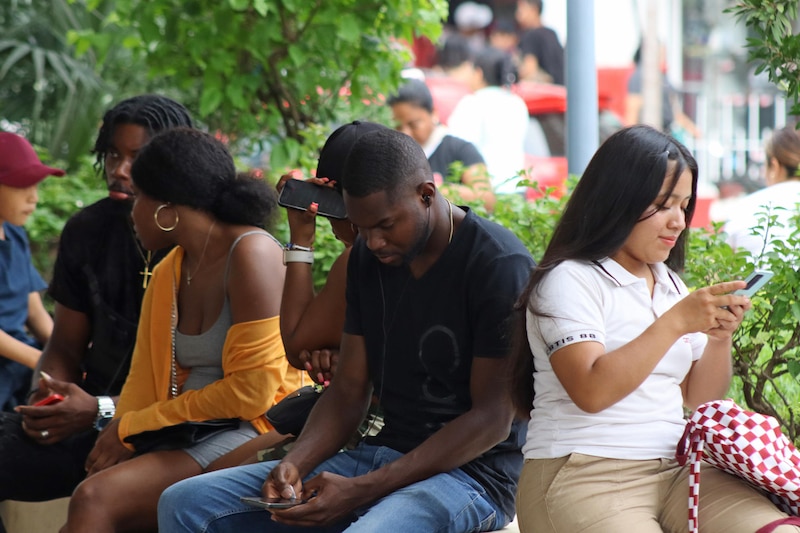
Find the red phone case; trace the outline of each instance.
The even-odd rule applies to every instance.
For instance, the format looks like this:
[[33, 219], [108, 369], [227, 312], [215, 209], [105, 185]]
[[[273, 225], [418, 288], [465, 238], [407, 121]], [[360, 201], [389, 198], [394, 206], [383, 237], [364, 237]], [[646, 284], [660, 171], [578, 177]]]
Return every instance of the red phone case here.
[[55, 404], [63, 400], [64, 400], [64, 396], [58, 393], [54, 393], [39, 401], [34, 404], [34, 406], [43, 406]]

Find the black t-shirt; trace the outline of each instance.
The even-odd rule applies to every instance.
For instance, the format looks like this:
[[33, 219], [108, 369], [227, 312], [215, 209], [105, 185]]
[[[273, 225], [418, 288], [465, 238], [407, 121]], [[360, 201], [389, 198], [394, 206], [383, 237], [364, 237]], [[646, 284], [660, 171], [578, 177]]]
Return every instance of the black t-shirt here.
[[520, 39], [519, 48], [522, 58], [526, 55], [532, 55], [536, 56], [539, 67], [550, 75], [553, 79], [554, 84], [564, 85], [564, 51], [555, 32], [551, 29], [546, 27], [538, 27], [526, 31]]
[[[674, 117], [671, 99], [674, 89], [665, 77], [662, 76], [662, 130], [669, 133]], [[628, 81], [628, 94], [642, 95], [643, 73], [640, 65], [637, 65], [630, 77]], [[641, 115], [638, 119], [641, 120]]]
[[[87, 315], [92, 327], [91, 338], [83, 363], [85, 381], [80, 385], [91, 394], [118, 394], [128, 372], [144, 292], [142, 274], [145, 264], [135, 239], [130, 218], [131, 204], [105, 198], [83, 209], [68, 220], [62, 232], [52, 280], [48, 290], [49, 295], [59, 304]], [[166, 254], [162, 251], [153, 254], [149, 270]]]
[[451, 135], [446, 135], [442, 138], [441, 142], [428, 159], [431, 168], [434, 173], [438, 173], [442, 178], [444, 182], [460, 183], [460, 177], [449, 178], [449, 168], [452, 163], [459, 161], [466, 167], [480, 163], [484, 163], [484, 160], [477, 148], [471, 143], [458, 137]]
[[[434, 265], [419, 279], [414, 279], [407, 268], [382, 265], [369, 251], [361, 238], [356, 241], [348, 263], [346, 333], [365, 337], [370, 376], [384, 413], [384, 428], [369, 443], [390, 447], [404, 453], [412, 450], [445, 425], [471, 408], [470, 383], [472, 360], [476, 357], [501, 358], [507, 356], [510, 342], [510, 316], [513, 304], [524, 287], [534, 263], [524, 245], [509, 231], [468, 211], [449, 245]], [[526, 433], [525, 425], [515, 421], [506, 440], [461, 468], [482, 485], [491, 498], [511, 518], [514, 514], [514, 503], [517, 481], [522, 465], [521, 447]]]

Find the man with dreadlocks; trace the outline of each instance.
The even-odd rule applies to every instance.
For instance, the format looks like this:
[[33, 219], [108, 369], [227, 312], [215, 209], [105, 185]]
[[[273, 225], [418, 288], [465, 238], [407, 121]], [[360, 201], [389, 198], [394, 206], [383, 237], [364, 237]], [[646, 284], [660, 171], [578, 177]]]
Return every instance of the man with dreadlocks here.
[[[141, 95], [120, 102], [105, 114], [93, 151], [97, 159], [95, 168], [105, 174], [109, 195], [75, 214], [64, 227], [49, 293], [56, 303], [53, 333], [41, 356], [27, 406], [19, 406], [16, 413], [0, 414], [0, 500], [42, 501], [70, 495], [85, 475], [85, 461], [101, 428], [113, 417], [116, 399], [128, 373], [142, 298], [153, 268], [166, 252], [146, 252], [137, 240], [131, 221], [133, 194], [130, 169], [137, 152], [155, 133], [178, 126], [192, 126], [191, 114], [176, 101], [157, 95]], [[60, 393], [65, 399], [59, 403], [43, 406], [33, 405], [52, 393]]]

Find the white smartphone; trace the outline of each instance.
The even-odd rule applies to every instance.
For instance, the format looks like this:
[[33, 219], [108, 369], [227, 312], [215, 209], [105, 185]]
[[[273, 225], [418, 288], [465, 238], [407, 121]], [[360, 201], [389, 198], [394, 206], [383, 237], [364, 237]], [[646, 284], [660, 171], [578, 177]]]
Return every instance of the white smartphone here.
[[239, 497], [242, 502], [255, 507], [259, 507], [265, 509], [286, 509], [306, 503], [308, 500], [296, 499], [272, 498], [265, 499], [258, 497]]
[[773, 275], [772, 272], [764, 270], [756, 270], [749, 275], [745, 280], [746, 284], [745, 288], [734, 291], [733, 294], [751, 297], [769, 281]]

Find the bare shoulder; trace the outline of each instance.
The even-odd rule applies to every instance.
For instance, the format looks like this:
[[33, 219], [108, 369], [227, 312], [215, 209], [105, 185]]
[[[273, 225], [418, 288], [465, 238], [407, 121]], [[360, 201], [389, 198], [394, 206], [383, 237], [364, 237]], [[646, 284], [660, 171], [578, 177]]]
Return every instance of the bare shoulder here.
[[245, 235], [245, 231], [236, 237], [240, 239], [231, 253], [227, 276], [227, 286], [235, 322], [261, 319], [278, 315], [285, 274], [282, 247], [267, 232], [259, 232]]

